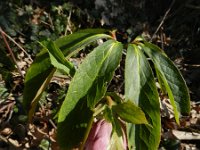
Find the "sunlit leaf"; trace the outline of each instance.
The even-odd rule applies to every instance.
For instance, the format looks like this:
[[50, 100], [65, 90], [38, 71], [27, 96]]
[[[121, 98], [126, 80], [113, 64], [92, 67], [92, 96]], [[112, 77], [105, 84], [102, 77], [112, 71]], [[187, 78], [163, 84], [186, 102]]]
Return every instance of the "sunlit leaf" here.
[[109, 144], [107, 148], [107, 150], [125, 150], [127, 148], [126, 145], [126, 141], [122, 135], [119, 136], [116, 132], [113, 132], [111, 137], [110, 140]]
[[126, 101], [128, 102], [124, 102], [124, 103], [112, 106], [112, 110], [123, 120], [129, 123], [138, 124], [148, 124], [148, 123], [145, 116], [144, 112], [142, 111], [140, 107], [137, 106], [130, 101]]
[[[27, 72], [25, 79], [25, 86], [23, 94], [23, 104], [26, 109], [26, 110], [30, 110], [29, 116], [32, 117], [34, 111], [38, 101], [41, 96], [42, 93], [46, 88], [52, 77], [55, 70], [53, 66], [50, 61], [49, 55], [45, 49], [43, 49], [37, 56], [33, 63], [31, 65]], [[75, 33], [61, 38], [55, 41], [54, 44], [58, 46], [64, 54], [65, 57], [69, 57], [69, 54], [72, 55], [71, 53], [74, 53], [81, 49], [85, 46], [94, 41], [98, 39], [105, 38], [109, 38], [110, 36], [101, 33], [105, 31], [106, 30], [95, 30], [97, 31], [96, 32], [93, 29], [91, 33], [86, 31], [80, 31], [79, 33]]]
[[112, 110], [114, 109], [107, 107], [109, 106], [107, 106], [103, 113], [104, 115], [105, 120], [111, 123], [112, 125], [112, 133], [110, 139], [109, 146], [108, 144], [107, 149], [111, 150], [116, 149], [122, 150], [127, 148], [127, 141], [125, 133], [125, 124], [122, 123], [122, 121], [120, 121], [118, 116], [115, 111]]
[[40, 43], [43, 47], [44, 48], [48, 51], [51, 62], [52, 65], [56, 68], [62, 70], [68, 75], [71, 74], [69, 75], [73, 76], [75, 72], [75, 67], [74, 69], [73, 63], [72, 65], [69, 61], [68, 62], [65, 58], [63, 54], [60, 49], [59, 49], [55, 43], [49, 40], [50, 41], [45, 41], [47, 42]]
[[146, 58], [142, 52], [138, 47], [138, 46], [133, 44], [129, 44], [127, 52], [125, 67], [125, 97], [126, 101], [129, 100], [141, 108], [143, 112], [144, 112], [148, 122], [151, 125], [134, 125], [129, 123], [128, 126], [127, 133], [129, 144], [129, 149], [133, 149], [136, 148], [136, 150], [146, 149], [153, 150], [157, 149], [160, 141], [161, 122], [160, 119], [160, 110], [158, 94], [155, 83], [152, 71], [148, 62]]
[[[70, 84], [67, 94], [63, 103], [60, 110], [59, 115], [58, 122], [63, 125], [58, 127], [58, 136], [59, 135], [58, 139], [60, 144], [63, 148], [67, 146], [73, 146], [71, 142], [67, 141], [63, 142], [62, 138], [59, 134], [60, 134], [64, 135], [60, 132], [65, 132], [65, 130], [70, 130], [62, 123], [64, 122], [67, 124], [66, 118], [77, 108], [77, 104], [78, 104], [80, 100], [85, 100], [84, 96], [85, 97], [87, 98], [87, 105], [91, 108], [93, 108], [96, 103], [103, 97], [105, 93], [105, 89], [104, 89], [113, 76], [115, 70], [119, 64], [121, 58], [122, 52], [122, 47], [121, 43], [111, 40], [109, 40], [96, 48], [87, 56], [79, 67], [74, 76]], [[88, 98], [87, 94], [91, 94], [94, 95], [93, 99], [91, 95], [89, 99]], [[75, 110], [78, 111], [81, 115], [81, 110]], [[81, 116], [74, 116], [78, 118]], [[67, 134], [64, 136], [68, 136]], [[93, 93], [89, 92], [92, 91]], [[72, 131], [71, 134], [73, 134]], [[103, 80], [98, 80], [101, 79]], [[104, 83], [99, 83], [102, 82]]]
[[[61, 108], [61, 111], [59, 117], [59, 122], [62, 122], [68, 114], [73, 108], [80, 99], [85, 96], [90, 89], [98, 78], [100, 77], [104, 77], [104, 75], [110, 79], [110, 74], [113, 74], [113, 72], [116, 68], [116, 64], [112, 64], [113, 59], [116, 61], [114, 62], [119, 64], [122, 48], [120, 52], [120, 49], [118, 48], [121, 44], [112, 40], [109, 40], [98, 47], [87, 56], [83, 62], [79, 67], [79, 68], [76, 72], [71, 82], [64, 102]], [[114, 59], [111, 55], [119, 56]], [[87, 102], [90, 103], [94, 103], [92, 102]], [[102, 82], [106, 82], [106, 79], [105, 81]], [[109, 70], [110, 72], [107, 71]]]
[[88, 92], [87, 97], [88, 105], [93, 108], [100, 99], [104, 96], [107, 89], [107, 86], [108, 84], [111, 80], [113, 78], [114, 72], [118, 66], [120, 62], [121, 58], [122, 50], [122, 45], [121, 43], [117, 43], [116, 45], [112, 47], [109, 51], [110, 51], [108, 55], [106, 57], [108, 58], [102, 58], [105, 59], [100, 69], [98, 77], [96, 78], [94, 83], [93, 84], [93, 85]]

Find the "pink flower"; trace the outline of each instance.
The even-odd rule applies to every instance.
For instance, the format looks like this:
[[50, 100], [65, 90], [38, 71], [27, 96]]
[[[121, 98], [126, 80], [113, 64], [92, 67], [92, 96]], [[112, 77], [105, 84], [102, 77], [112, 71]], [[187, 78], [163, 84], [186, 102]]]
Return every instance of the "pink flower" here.
[[[90, 132], [87, 140], [85, 144], [84, 150], [107, 150], [110, 145], [112, 129], [112, 124], [104, 120], [100, 120], [94, 123], [92, 128]], [[127, 141], [125, 137], [124, 130], [123, 132], [123, 146], [125, 150], [127, 146]]]

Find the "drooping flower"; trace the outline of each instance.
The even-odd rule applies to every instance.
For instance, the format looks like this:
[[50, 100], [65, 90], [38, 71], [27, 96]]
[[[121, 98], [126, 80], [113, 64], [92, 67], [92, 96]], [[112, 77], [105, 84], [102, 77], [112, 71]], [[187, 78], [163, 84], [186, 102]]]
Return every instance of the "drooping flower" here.
[[[109, 148], [114, 146], [111, 144], [116, 144], [112, 142], [116, 140], [110, 139], [113, 138], [112, 133], [112, 124], [108, 122], [103, 119], [102, 120], [98, 120], [98, 121], [94, 123], [88, 136], [87, 140], [85, 144], [84, 150], [106, 150], [111, 149]], [[124, 150], [127, 149], [127, 139], [126, 141], [124, 130], [123, 132], [123, 137], [121, 137], [122, 141], [121, 144], [122, 142], [121, 146]]]

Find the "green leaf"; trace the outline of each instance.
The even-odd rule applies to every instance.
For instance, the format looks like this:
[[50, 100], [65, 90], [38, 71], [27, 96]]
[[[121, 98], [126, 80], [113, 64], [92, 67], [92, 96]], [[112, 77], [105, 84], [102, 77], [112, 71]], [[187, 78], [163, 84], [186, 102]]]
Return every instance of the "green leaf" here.
[[129, 149], [133, 149], [136, 148], [136, 150], [146, 149], [150, 150], [154, 150], [158, 148], [160, 140], [161, 123], [160, 116], [160, 109], [158, 93], [156, 87], [152, 71], [148, 62], [146, 58], [142, 52], [137, 46], [133, 44], [129, 44], [126, 57], [125, 68], [125, 97], [126, 101], [130, 100], [131, 101], [142, 109], [143, 113], [144, 112], [148, 122], [151, 125], [134, 125], [129, 123], [128, 126], [127, 133], [129, 144]]
[[93, 122], [93, 113], [87, 106], [87, 102], [84, 98], [83, 100], [79, 101], [75, 107], [68, 115], [63, 122], [59, 122], [58, 125], [58, 132], [57, 136], [60, 148], [63, 150], [71, 150], [71, 149], [76, 147], [80, 147], [81, 141], [82, 143], [84, 141], [84, 137], [88, 130], [90, 131], [91, 126]]
[[108, 146], [107, 150], [122, 150], [126, 149], [124, 142], [125, 143], [122, 135], [118, 135], [116, 132], [113, 132], [109, 143], [109, 148]]
[[109, 32], [109, 30], [101, 28], [97, 28], [93, 29], [94, 28], [87, 28], [89, 29], [85, 29], [77, 31], [76, 33], [92, 33], [99, 34]]
[[110, 96], [114, 102], [118, 104], [122, 103], [123, 99], [119, 96], [120, 95], [114, 92], [106, 92], [105, 96]]
[[[113, 41], [114, 40], [109, 40], [96, 48], [88, 55], [82, 63], [79, 68], [76, 72], [71, 82], [65, 99], [62, 105], [59, 115], [59, 120], [57, 121], [61, 122], [64, 121], [65, 117], [73, 110], [79, 100], [91, 92], [87, 92], [96, 86], [96, 84], [102, 84], [97, 82], [104, 82], [105, 86], [110, 79], [111, 81], [111, 75], [113, 75], [114, 71], [118, 65], [120, 61], [122, 52], [122, 47], [121, 43]], [[95, 99], [91, 99], [91, 101], [88, 101], [88, 104], [91, 108], [98, 101], [95, 97]], [[96, 92], [99, 92], [96, 87], [96, 89], [95, 94], [99, 98], [104, 96], [102, 92], [99, 97], [99, 93], [96, 94]], [[101, 90], [105, 91], [105, 89], [100, 86], [103, 89], [99, 89], [101, 92]], [[104, 78], [104, 80], [100, 81], [99, 78]]]
[[[41, 96], [42, 96], [43, 91], [45, 90], [50, 81], [53, 76], [53, 75], [56, 70], [57, 69], [50, 67], [52, 68], [50, 68], [46, 71], [40, 74], [41, 75], [40, 79], [43, 81], [42, 84], [43, 85], [37, 84], [41, 82], [36, 78], [34, 78], [30, 81], [35, 83], [32, 85], [34, 85], [32, 91], [31, 88], [27, 89], [26, 92], [30, 92], [29, 93], [31, 96], [32, 92], [35, 92], [34, 98], [32, 99], [29, 110], [28, 109], [28, 114], [29, 122], [32, 122], [32, 118], [35, 111], [35, 109]], [[28, 82], [27, 84], [29, 84]], [[35, 91], [36, 90], [38, 91]]]
[[139, 54], [136, 50], [135, 51], [136, 47], [135, 45], [129, 45], [127, 52], [125, 66], [125, 98], [126, 100], [130, 100], [137, 105], [138, 105], [139, 101], [140, 92], [141, 88], [140, 82], [142, 82], [140, 78], [141, 78], [140, 67], [140, 59], [141, 59]]
[[41, 45], [48, 51], [51, 62], [51, 63], [54, 67], [64, 71], [67, 74], [73, 76], [75, 72], [75, 67], [74, 69], [73, 63], [72, 65], [69, 61], [68, 62], [65, 58], [62, 52], [57, 46], [55, 43], [49, 40], [50, 41], [47, 41], [39, 44]]
[[155, 67], [156, 74], [159, 84], [161, 91], [165, 96], [167, 93], [166, 89], [161, 76], [160, 75], [157, 69]]
[[107, 89], [107, 83], [105, 79], [105, 76], [100, 76], [102, 77], [97, 77], [97, 78], [94, 82], [92, 86], [89, 90], [87, 94], [87, 99], [88, 105], [89, 107], [94, 108], [97, 102], [102, 98], [103, 98], [104, 95]]
[[118, 66], [120, 62], [121, 58], [122, 50], [122, 44], [120, 43], [118, 43], [114, 46], [113, 46], [109, 53], [106, 57], [100, 69], [99, 74], [89, 91], [87, 95], [88, 99], [87, 98], [88, 104], [89, 107], [94, 108], [97, 102], [104, 96], [107, 89], [107, 86], [108, 84], [111, 80], [113, 78], [114, 72]]
[[128, 102], [124, 102], [124, 103], [112, 106], [112, 108], [113, 112], [117, 114], [121, 119], [129, 123], [138, 124], [148, 124], [148, 123], [145, 116], [144, 112], [142, 111], [140, 107], [137, 106], [130, 101], [126, 101]]
[[154, 64], [156, 70], [157, 76], [161, 79], [158, 81], [162, 82], [159, 84], [163, 84], [167, 92], [174, 110], [175, 118], [178, 124], [179, 122], [179, 112], [184, 115], [188, 115], [190, 112], [190, 99], [188, 89], [184, 80], [180, 72], [177, 68], [173, 63], [160, 48], [150, 43], [146, 42], [144, 42], [144, 44], [142, 47], [145, 52], [152, 60]]
[[[25, 86], [23, 94], [23, 104], [26, 110], [30, 110], [33, 114], [36, 105], [40, 98], [42, 93], [46, 88], [52, 77], [55, 70], [53, 66], [51, 64], [49, 56], [46, 50], [44, 48], [37, 56], [33, 63], [31, 65], [27, 72], [25, 79]], [[94, 41], [98, 39], [105, 38], [109, 38], [111, 37], [105, 34], [100, 34], [100, 30], [95, 31], [94, 29], [91, 33], [86, 31], [82, 33], [75, 33], [61, 38], [55, 41], [54, 44], [61, 49], [61, 50], [64, 54], [64, 56], [69, 58], [72, 54], [72, 52], [74, 53], [81, 49], [85, 46]], [[30, 105], [32, 101], [34, 101], [34, 105]], [[30, 113], [29, 112], [30, 116], [34, 115]]]
[[82, 30], [78, 32], [72, 34], [61, 38], [55, 41], [55, 43], [62, 51], [64, 55], [65, 56], [69, 57], [76, 53], [92, 42], [97, 40], [100, 39], [106, 38], [111, 39], [112, 37], [106, 34], [104, 34], [102, 33], [106, 30], [96, 30], [96, 32], [95, 33], [95, 29], [91, 30], [89, 30], [85, 29], [87, 30]]
[[[120, 127], [117, 122], [117, 121], [115, 117], [116, 117], [114, 113], [113, 115], [113, 112], [111, 108], [110, 108], [106, 105], [105, 109], [103, 111], [103, 115], [106, 121], [112, 123], [113, 130], [115, 130], [119, 127]], [[120, 132], [121, 134], [121, 129]]]
[[[69, 123], [72, 118], [68, 119], [70, 114], [76, 111], [76, 116], [72, 116], [77, 119], [81, 119], [79, 114], [83, 113], [82, 111], [77, 105], [88, 98], [88, 94], [90, 94], [91, 87], [94, 94], [94, 98], [89, 99], [92, 101], [87, 101], [87, 108], [92, 106], [96, 104], [98, 100], [104, 96], [105, 92], [104, 86], [102, 87], [101, 85], [106, 85], [111, 79], [110, 75], [114, 73], [115, 70], [119, 64], [121, 57], [122, 51], [122, 47], [121, 43], [111, 40], [109, 40], [93, 50], [84, 60], [76, 72], [70, 84], [67, 94], [59, 112], [58, 123], [62, 125], [58, 125], [58, 140], [62, 148], [75, 146], [74, 143], [69, 140], [63, 141], [63, 137], [68, 137], [66, 136], [73, 137], [69, 134], [75, 134], [71, 130], [70, 126], [74, 124]], [[80, 143], [82, 138], [78, 137], [76, 143]], [[81, 134], [76, 136], [81, 136], [84, 134], [80, 133]], [[100, 81], [102, 78], [105, 80]], [[102, 84], [99, 82], [105, 82]], [[100, 88], [96, 88], [96, 86], [99, 87]]]
[[103, 113], [104, 114], [104, 118], [109, 122], [112, 123], [112, 135], [110, 141], [110, 143], [108, 149], [112, 150], [114, 149], [118, 149], [120, 150], [125, 148], [123, 147], [125, 142], [122, 141], [126, 140], [125, 137], [125, 125], [120, 121], [118, 117], [115, 113], [112, 108], [110, 108], [107, 106]]

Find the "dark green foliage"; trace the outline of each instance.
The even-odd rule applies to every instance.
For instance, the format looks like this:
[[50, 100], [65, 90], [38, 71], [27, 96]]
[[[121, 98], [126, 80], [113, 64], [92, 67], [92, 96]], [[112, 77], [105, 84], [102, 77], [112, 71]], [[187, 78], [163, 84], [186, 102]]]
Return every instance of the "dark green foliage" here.
[[[127, 131], [127, 137], [129, 149], [148, 149], [153, 150], [157, 149], [160, 141], [160, 132], [161, 128], [159, 98], [157, 89], [154, 82], [157, 80], [163, 93], [168, 95], [175, 115], [176, 122], [179, 123], [179, 114], [188, 115], [190, 111], [189, 94], [186, 84], [178, 69], [162, 50], [156, 46], [142, 39], [133, 41], [131, 44], [126, 44], [143, 31], [149, 37], [152, 31], [148, 28], [148, 25], [158, 25], [171, 1], [156, 2], [155, 0], [145, 1], [126, 2], [119, 0], [114, 1], [106, 0], [100, 2], [96, 1], [88, 1], [84, 0], [76, 1], [71, 0], [76, 6], [71, 3], [60, 0], [53, 2], [37, 1], [9, 0], [0, 2], [0, 27], [14, 39], [19, 43], [24, 45], [25, 48], [32, 56], [36, 58], [28, 70], [25, 79], [25, 86], [23, 94], [23, 101], [24, 107], [29, 113], [29, 122], [34, 115], [35, 109], [39, 101], [45, 99], [46, 93], [42, 94], [48, 86], [57, 69], [62, 71], [62, 73], [72, 79], [68, 89], [61, 91], [58, 100], [58, 105], [64, 100], [62, 107], [56, 106], [55, 112], [58, 122], [58, 141], [62, 149], [71, 149], [75, 147], [79, 147], [83, 148], [94, 119], [104, 119], [110, 123], [112, 123], [113, 131], [110, 137], [110, 149], [123, 149], [123, 138], [124, 131]], [[199, 38], [195, 38], [199, 33], [199, 15], [198, 8], [199, 2], [187, 0], [183, 2], [179, 0], [174, 4], [163, 28], [160, 32], [167, 30], [166, 34], [175, 35], [178, 40], [172, 41], [176, 46], [182, 44], [197, 48], [199, 44]], [[115, 74], [115, 71], [119, 66], [121, 60], [122, 50], [126, 52], [125, 73], [125, 99], [122, 99], [115, 91], [107, 92], [107, 88]], [[7, 87], [11, 86], [13, 78], [12, 71], [16, 68], [8, 56], [3, 43], [1, 39], [0, 44], [0, 73], [6, 82]], [[88, 54], [76, 69], [70, 61], [70, 57], [79, 55], [79, 51], [94, 43], [91, 47], [98, 46], [93, 50], [87, 52]], [[108, 30], [100, 29], [88, 29], [72, 33], [80, 28], [99, 26], [101, 25], [110, 26], [120, 29], [116, 32], [117, 39], [105, 34]], [[4, 86], [0, 85], [0, 99], [4, 100], [8, 98], [8, 91]], [[9, 43], [15, 55], [17, 55], [18, 50], [13, 43]], [[39, 46], [38, 41], [44, 41], [40, 43], [43, 47], [39, 53]], [[104, 39], [99, 43], [103, 42], [99, 47], [96, 41], [100, 39]], [[186, 14], [191, 17], [185, 17]], [[186, 30], [185, 34], [181, 33]], [[77, 7], [82, 7], [82, 10]], [[159, 9], [157, 6], [159, 2]], [[151, 13], [151, 15], [145, 15]]]
[[[25, 79], [24, 101], [25, 107], [30, 106], [29, 114], [29, 118], [32, 118], [33, 113], [42, 93], [45, 89], [53, 76], [55, 69], [61, 69], [65, 70], [66, 74], [72, 77], [65, 99], [58, 114], [58, 141], [62, 149], [70, 149], [74, 147], [79, 147], [83, 148], [95, 117], [100, 118], [105, 118], [108, 122], [112, 123], [113, 130], [111, 140], [115, 143], [120, 140], [125, 135], [124, 131], [127, 131], [127, 136], [129, 149], [147, 149], [154, 150], [158, 148], [160, 142], [161, 124], [159, 99], [154, 77], [158, 76], [161, 85], [164, 92], [168, 94], [173, 107], [177, 123], [179, 123], [179, 112], [188, 114], [190, 110], [189, 101], [189, 97], [186, 85], [180, 73], [175, 66], [159, 48], [154, 45], [147, 42], [140, 37], [136, 38], [132, 44], [128, 44], [125, 66], [125, 100], [123, 101], [117, 94], [111, 93], [106, 93], [107, 87], [114, 75], [114, 73], [121, 61], [123, 46], [121, 42], [111, 39], [96, 47], [93, 51], [88, 54], [75, 72], [73, 65], [65, 59], [70, 57], [92, 42], [101, 38], [113, 38], [108, 35], [102, 34], [106, 30], [92, 29], [83, 30], [59, 39], [54, 42], [50, 41], [43, 42], [43, 49], [29, 69]], [[152, 59], [157, 74], [154, 74], [144, 52]], [[128, 123], [123, 127], [121, 120]], [[121, 141], [117, 148], [123, 147]], [[184, 89], [184, 94], [179, 88], [179, 86]], [[110, 147], [115, 147], [111, 142]], [[32, 91], [31, 95], [26, 91]], [[185, 99], [179, 100], [184, 97]]]
[[[62, 122], [66, 122], [65, 124], [68, 124], [66, 118], [70, 123], [70, 120], [68, 120], [68, 115], [70, 115], [74, 110], [77, 106], [79, 102], [83, 101], [87, 101], [87, 107], [84, 109], [89, 109], [89, 107], [91, 111], [96, 105], [103, 97], [104, 96], [106, 91], [107, 85], [109, 83], [113, 76], [113, 74], [115, 70], [119, 64], [121, 58], [122, 52], [122, 45], [119, 43], [112, 40], [109, 40], [97, 48], [88, 55], [80, 66], [73, 78], [70, 85], [64, 102], [59, 113], [58, 123], [63, 124]], [[63, 126], [59, 126], [58, 134], [66, 131], [70, 133], [70, 129], [65, 127], [65, 125], [61, 125]], [[61, 147], [72, 146], [73, 146], [71, 142], [64, 142], [60, 141]], [[76, 110], [81, 114], [82, 114], [83, 110]], [[83, 116], [72, 116], [78, 118]], [[64, 136], [68, 136], [70, 134], [65, 134]], [[79, 134], [77, 138], [81, 136]], [[79, 142], [81, 142], [80, 139]]]
[[152, 60], [155, 66], [157, 76], [159, 76], [166, 90], [170, 99], [170, 101], [174, 109], [176, 121], [179, 123], [179, 116], [178, 112], [179, 112], [184, 115], [188, 115], [190, 111], [190, 102], [187, 100], [190, 99], [188, 90], [185, 82], [179, 71], [173, 63], [164, 53], [160, 48], [152, 44], [145, 42], [145, 44], [143, 47], [144, 50], [147, 54]]
[[[51, 63], [47, 50], [43, 49], [37, 56], [35, 60], [29, 69], [26, 75], [25, 81], [24, 98], [24, 106], [30, 108], [29, 114], [30, 118], [31, 118], [34, 111], [37, 103], [42, 93], [46, 88], [50, 81], [53, 76], [55, 69]], [[99, 34], [106, 31], [105, 30], [95, 29], [97, 30], [93, 30], [80, 31], [75, 34], [72, 34], [68, 36], [60, 38], [53, 43], [57, 45], [57, 47], [61, 49], [65, 57], [70, 57], [69, 55], [78, 51], [82, 49], [85, 45], [90, 43], [100, 38], [109, 38], [109, 36], [104, 34]], [[55, 50], [56, 51], [55, 47], [51, 47], [53, 51]], [[62, 61], [60, 57], [60, 62], [64, 61], [63, 60]], [[72, 69], [74, 68], [70, 68], [68, 69]], [[68, 67], [70, 66], [65, 66]]]
[[93, 112], [87, 106], [86, 99], [83, 98], [83, 99], [79, 101], [72, 111], [68, 114], [64, 121], [58, 123], [58, 139], [61, 149], [64, 149], [69, 150], [75, 147], [79, 147], [80, 146], [80, 142], [83, 141], [84, 135], [86, 134], [88, 126], [89, 127], [91, 128], [91, 120], [93, 123]]

